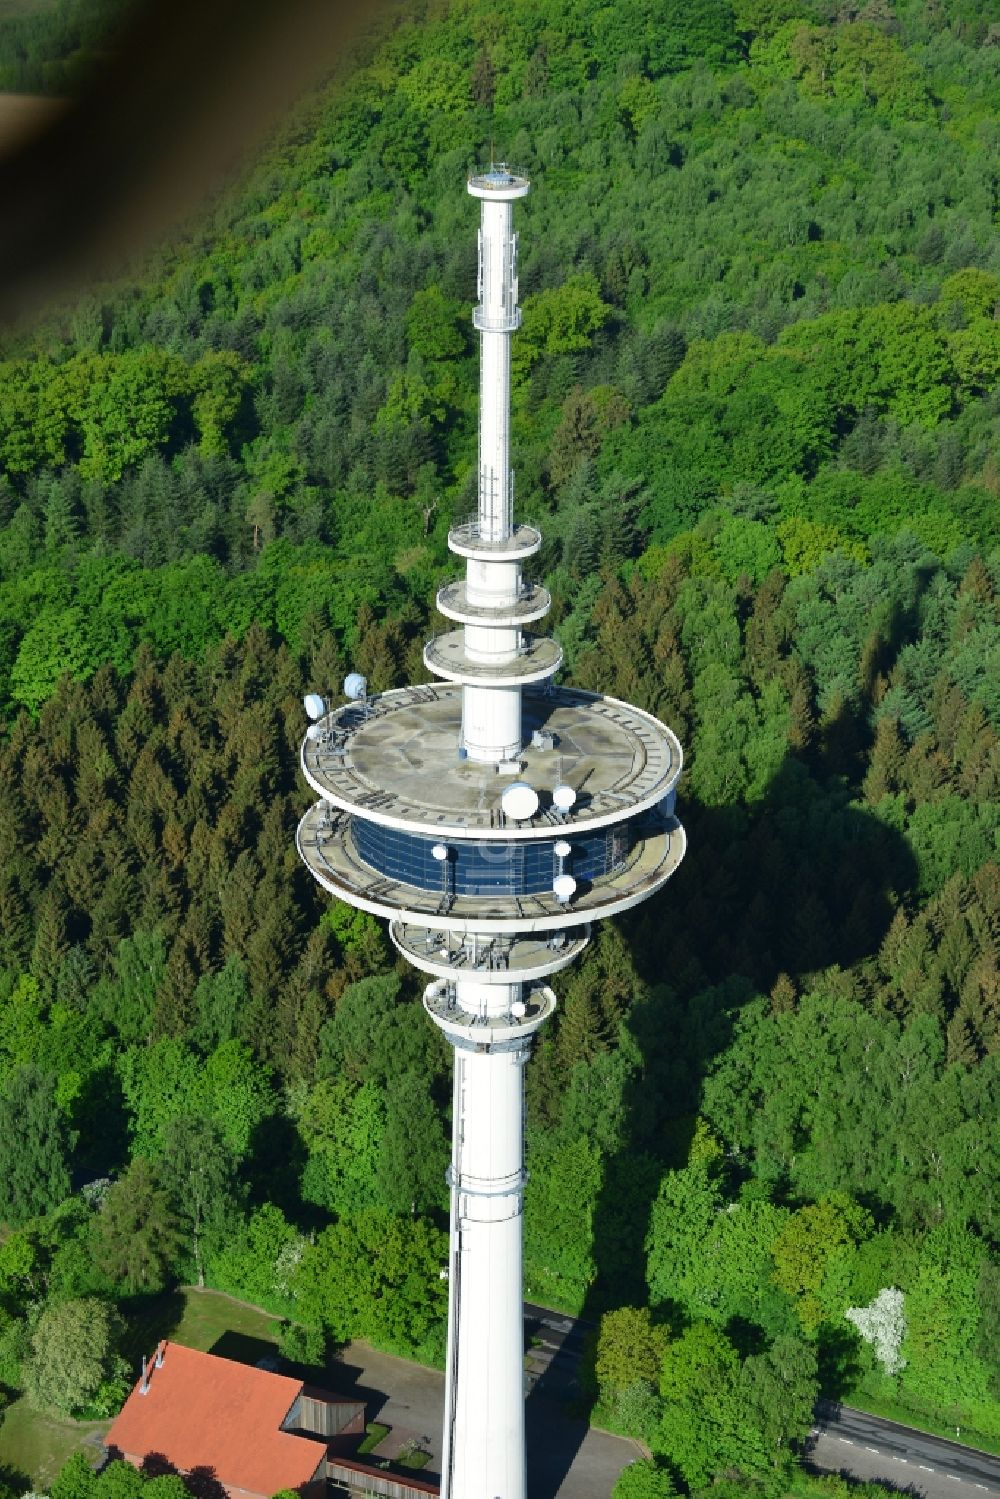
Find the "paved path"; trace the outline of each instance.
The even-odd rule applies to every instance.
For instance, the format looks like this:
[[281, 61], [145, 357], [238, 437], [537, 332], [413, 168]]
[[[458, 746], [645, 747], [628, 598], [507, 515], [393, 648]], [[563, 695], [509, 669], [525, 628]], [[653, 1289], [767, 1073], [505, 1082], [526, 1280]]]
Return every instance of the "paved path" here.
[[806, 1452], [806, 1464], [825, 1471], [845, 1472], [863, 1480], [879, 1479], [900, 1488], [909, 1488], [929, 1499], [983, 1499], [984, 1494], [1000, 1495], [1000, 1458], [846, 1407], [840, 1407], [817, 1418]]
[[[642, 1454], [635, 1443], [588, 1427], [585, 1421], [570, 1417], [563, 1403], [563, 1394], [571, 1389], [575, 1377], [573, 1340], [564, 1355], [548, 1358], [543, 1375], [528, 1376], [527, 1420], [529, 1499], [607, 1499], [622, 1468]], [[444, 1376], [439, 1371], [385, 1354], [359, 1342], [348, 1345], [335, 1369], [342, 1376], [331, 1380], [337, 1393], [354, 1393], [368, 1402], [367, 1416], [416, 1436], [433, 1461], [419, 1476], [436, 1482], [440, 1471]], [[545, 1326], [537, 1336], [548, 1337]], [[529, 1319], [530, 1330], [536, 1319]]]

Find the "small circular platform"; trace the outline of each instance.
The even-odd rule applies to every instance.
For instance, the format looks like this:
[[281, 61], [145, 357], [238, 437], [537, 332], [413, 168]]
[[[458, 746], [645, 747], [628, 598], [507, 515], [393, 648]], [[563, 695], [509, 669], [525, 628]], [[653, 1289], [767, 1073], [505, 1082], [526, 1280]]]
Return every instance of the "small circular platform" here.
[[557, 1004], [554, 992], [548, 986], [536, 986], [522, 991], [523, 1015], [484, 1016], [467, 1011], [456, 1002], [453, 982], [439, 980], [427, 986], [423, 999], [424, 1008], [452, 1044], [462, 1049], [481, 1051], [520, 1049], [555, 1011]]
[[513, 529], [505, 538], [498, 540], [483, 535], [478, 518], [474, 518], [455, 526], [448, 533], [448, 547], [454, 554], [468, 558], [501, 561], [523, 560], [539, 551], [542, 541], [541, 533], [538, 527], [524, 522], [515, 524]]
[[390, 923], [389, 932], [394, 946], [413, 967], [437, 977], [453, 979], [470, 978], [480, 983], [504, 984], [528, 982], [548, 976], [566, 967], [580, 955], [590, 940], [590, 925], [549, 933], [483, 937], [470, 933], [463, 937], [452, 932], [395, 920]]
[[488, 624], [498, 626], [519, 626], [536, 621], [547, 614], [551, 606], [551, 594], [538, 583], [524, 586], [520, 596], [515, 602], [485, 606], [469, 603], [466, 579], [447, 584], [439, 590], [436, 599], [436, 609], [445, 617], [463, 624]]
[[509, 171], [504, 165], [490, 167], [487, 171], [474, 174], [468, 178], [467, 189], [470, 195], [482, 199], [510, 201], [524, 197], [530, 191], [530, 180], [519, 176]]
[[423, 657], [426, 668], [447, 681], [463, 684], [502, 686], [516, 686], [542, 681], [556, 672], [561, 664], [563, 652], [553, 637], [525, 635], [519, 655], [509, 662], [485, 662], [471, 657], [467, 651], [464, 631], [458, 630], [434, 637], [425, 644]]

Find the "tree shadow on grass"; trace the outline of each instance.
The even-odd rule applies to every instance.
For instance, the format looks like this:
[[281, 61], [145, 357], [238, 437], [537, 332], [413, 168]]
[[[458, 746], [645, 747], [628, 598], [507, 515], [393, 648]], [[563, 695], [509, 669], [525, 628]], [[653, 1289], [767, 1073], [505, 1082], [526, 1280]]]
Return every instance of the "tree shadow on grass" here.
[[118, 1304], [125, 1326], [121, 1351], [132, 1365], [138, 1366], [143, 1356], [149, 1356], [161, 1340], [170, 1339], [181, 1324], [186, 1308], [185, 1296], [178, 1288], [152, 1294], [131, 1297]]
[[[18, 1495], [32, 1491], [34, 1486], [31, 1476], [11, 1464], [0, 1463], [0, 1492], [7, 1490]], [[2, 1423], [2, 1413], [0, 1413], [0, 1423]]]
[[276, 1371], [281, 1361], [273, 1342], [232, 1330], [227, 1330], [216, 1339], [209, 1351], [213, 1354], [247, 1365], [264, 1367]]
[[[809, 976], [834, 965], [847, 968], [877, 951], [893, 917], [897, 898], [915, 887], [917, 871], [911, 851], [900, 834], [851, 802], [851, 793], [842, 779], [814, 780], [803, 763], [789, 755], [760, 802], [752, 808], [711, 808], [681, 801], [677, 810], [689, 840], [685, 860], [668, 887], [622, 923], [640, 976], [649, 986], [649, 998], [633, 1009], [628, 1023], [643, 1061], [624, 1098], [626, 1121], [621, 1149], [607, 1161], [592, 1225], [596, 1273], [581, 1316], [593, 1325], [609, 1308], [648, 1303], [645, 1242], [663, 1168], [684, 1166], [706, 1075], [731, 1042], [739, 1009], [755, 996], [769, 994], [781, 980], [783, 1001], [791, 1006]], [[579, 1442], [533, 1476], [533, 1499], [552, 1499], [576, 1455], [596, 1397], [578, 1389]], [[529, 1395], [529, 1429], [545, 1427], [533, 1417], [550, 1403], [566, 1380], [550, 1368]], [[829, 1349], [828, 1371], [834, 1384], [843, 1349]]]

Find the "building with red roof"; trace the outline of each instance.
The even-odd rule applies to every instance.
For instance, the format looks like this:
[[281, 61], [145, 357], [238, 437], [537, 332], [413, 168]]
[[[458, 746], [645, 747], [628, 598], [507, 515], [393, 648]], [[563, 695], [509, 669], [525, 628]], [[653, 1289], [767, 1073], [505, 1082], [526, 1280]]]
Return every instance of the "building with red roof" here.
[[139, 1468], [153, 1459], [184, 1475], [209, 1471], [232, 1499], [267, 1499], [281, 1489], [296, 1490], [308, 1499], [319, 1499], [324, 1494], [331, 1443], [341, 1449], [338, 1438], [359, 1437], [364, 1433], [364, 1403], [342, 1399], [293, 1378], [170, 1342], [162, 1342], [107, 1434], [104, 1446]]

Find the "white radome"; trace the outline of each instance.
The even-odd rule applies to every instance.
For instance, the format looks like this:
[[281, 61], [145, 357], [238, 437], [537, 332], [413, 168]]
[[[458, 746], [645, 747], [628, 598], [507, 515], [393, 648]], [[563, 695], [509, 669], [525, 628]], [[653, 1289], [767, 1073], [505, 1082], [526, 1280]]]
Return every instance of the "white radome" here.
[[501, 803], [505, 816], [515, 821], [526, 821], [534, 816], [539, 806], [539, 798], [535, 789], [525, 782], [513, 782], [502, 792]]

